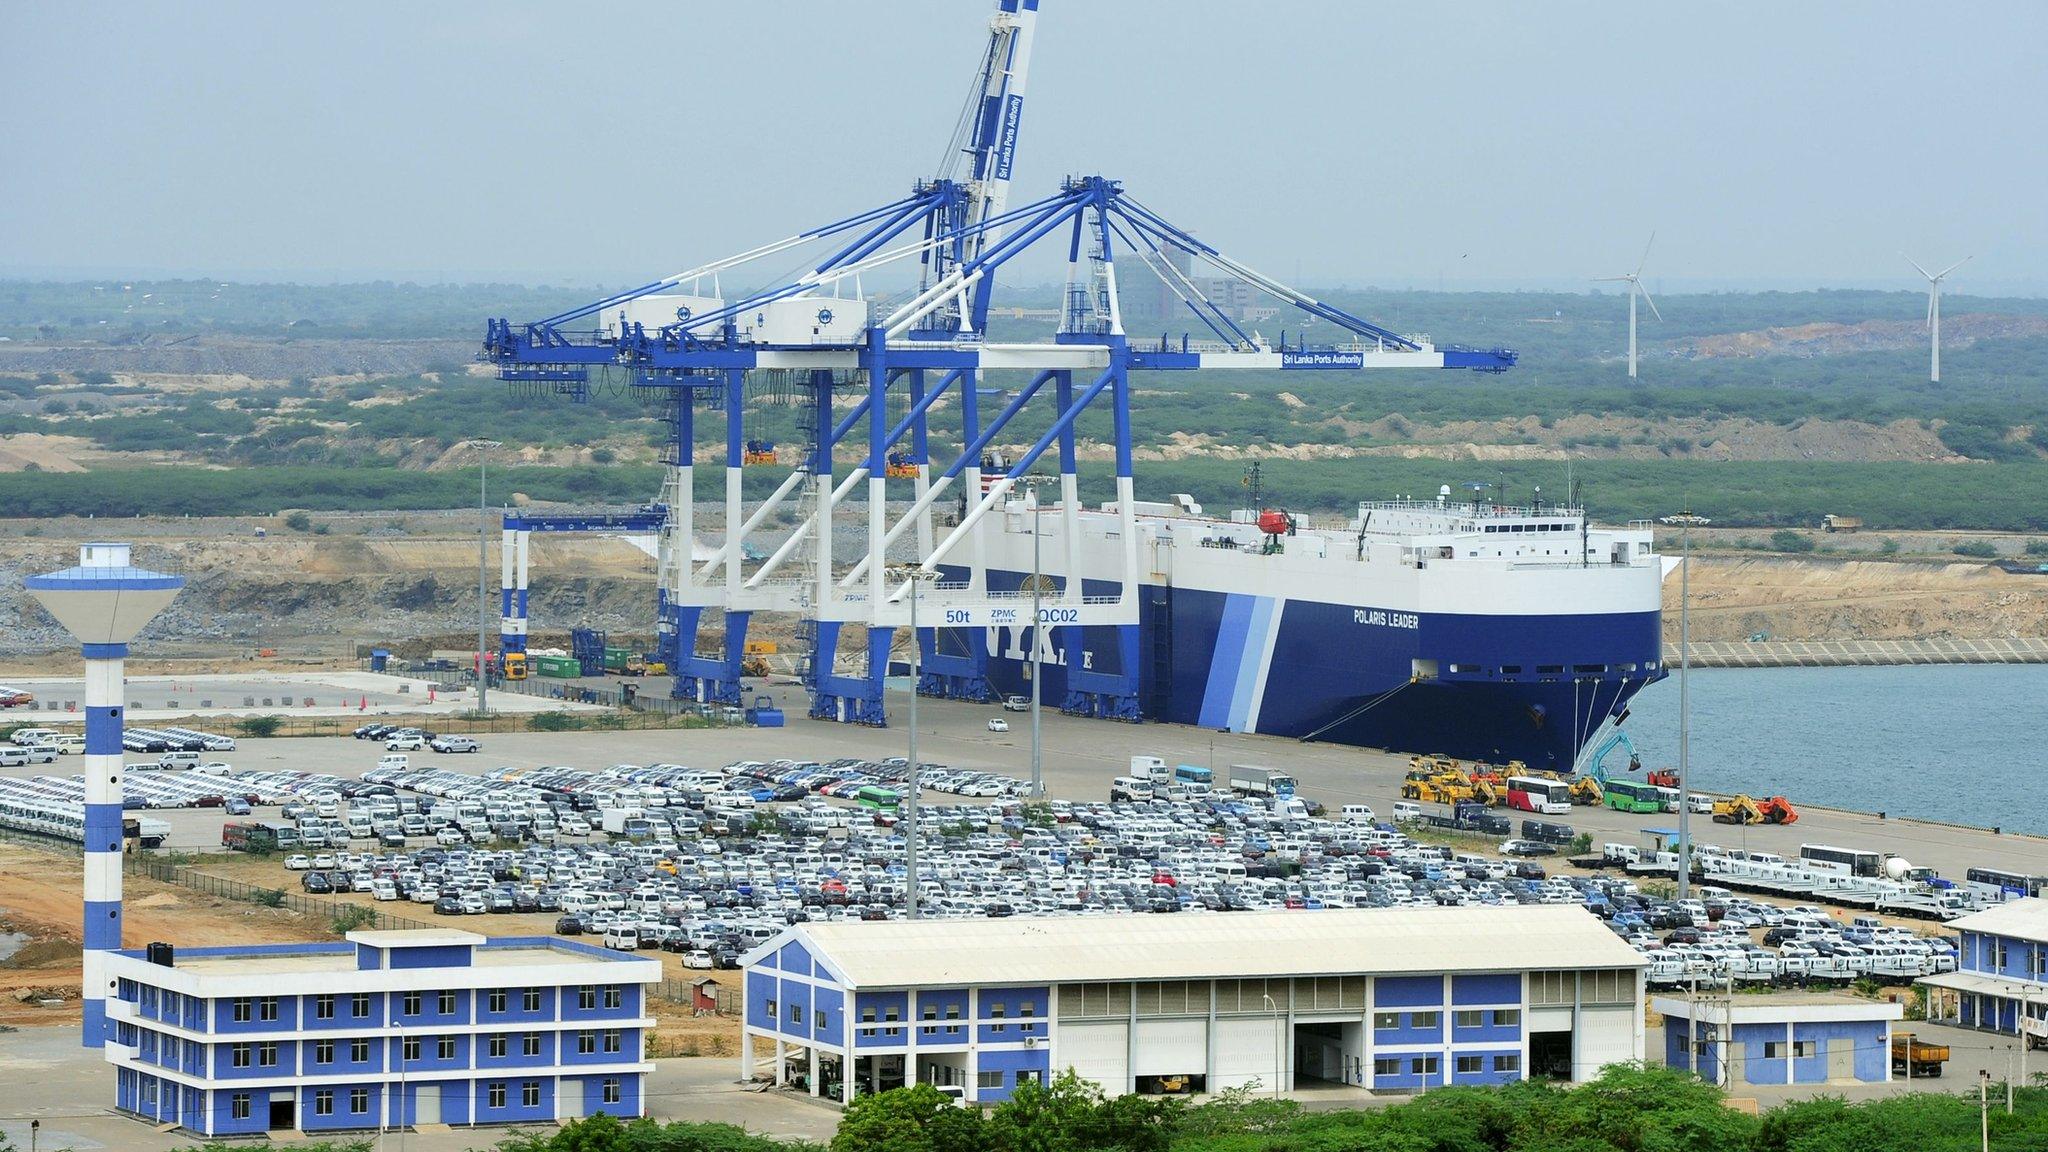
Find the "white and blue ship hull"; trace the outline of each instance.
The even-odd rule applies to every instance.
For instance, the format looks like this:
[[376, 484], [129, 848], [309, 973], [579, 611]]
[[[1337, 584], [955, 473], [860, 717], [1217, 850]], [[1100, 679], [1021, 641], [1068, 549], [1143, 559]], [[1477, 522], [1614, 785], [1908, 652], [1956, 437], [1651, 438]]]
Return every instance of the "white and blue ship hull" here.
[[[1289, 538], [1280, 553], [1187, 546], [1206, 530], [1161, 523], [1146, 540], [1152, 579], [1142, 581], [1138, 627], [1093, 626], [1050, 629], [1040, 655], [1041, 697], [1049, 707], [1075, 706], [1117, 681], [1127, 686], [1143, 719], [1392, 750], [1565, 770], [1634, 693], [1664, 677], [1660, 647], [1661, 562], [1650, 553], [1648, 535], [1568, 533], [1575, 557], [1582, 540], [1600, 549], [1601, 564], [1552, 563], [1557, 557], [1478, 556], [1491, 541], [1455, 546], [1458, 553], [1414, 565], [1332, 533], [1304, 549]], [[1029, 631], [1024, 629], [941, 630], [934, 654], [963, 658], [982, 645], [989, 685], [999, 695], [1029, 693]], [[1086, 596], [1114, 596], [1121, 586], [1093, 575], [1113, 558], [1084, 535], [1079, 550]], [[990, 592], [1014, 591], [1026, 578], [1023, 570], [992, 566], [987, 577]], [[1013, 541], [994, 547], [1003, 562], [1016, 555]]]

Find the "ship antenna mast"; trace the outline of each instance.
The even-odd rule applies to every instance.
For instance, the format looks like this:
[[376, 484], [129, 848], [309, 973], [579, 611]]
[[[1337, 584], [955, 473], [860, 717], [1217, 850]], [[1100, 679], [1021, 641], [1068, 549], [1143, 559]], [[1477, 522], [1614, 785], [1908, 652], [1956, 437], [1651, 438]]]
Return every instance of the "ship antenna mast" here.
[[1262, 507], [1262, 463], [1254, 460], [1245, 469], [1240, 483], [1249, 491], [1249, 508], [1255, 513]]

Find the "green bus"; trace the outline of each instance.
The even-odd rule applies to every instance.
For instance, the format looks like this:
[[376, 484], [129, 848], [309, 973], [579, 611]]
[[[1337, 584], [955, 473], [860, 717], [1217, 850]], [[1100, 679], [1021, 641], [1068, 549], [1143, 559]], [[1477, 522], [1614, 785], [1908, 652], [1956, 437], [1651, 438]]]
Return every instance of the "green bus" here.
[[1665, 810], [1659, 788], [1653, 785], [1629, 781], [1611, 781], [1603, 785], [1604, 803], [1610, 809], [1635, 813], [1655, 813]]
[[900, 803], [900, 796], [895, 790], [874, 785], [861, 787], [853, 797], [861, 807], [885, 811], [895, 811]]

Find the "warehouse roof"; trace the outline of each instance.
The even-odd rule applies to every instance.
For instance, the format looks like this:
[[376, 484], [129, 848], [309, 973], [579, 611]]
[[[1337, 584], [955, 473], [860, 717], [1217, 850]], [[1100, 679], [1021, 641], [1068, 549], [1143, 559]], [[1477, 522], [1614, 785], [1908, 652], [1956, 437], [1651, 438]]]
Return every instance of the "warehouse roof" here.
[[1955, 930], [1981, 932], [2036, 941], [2048, 941], [2048, 899], [2029, 898], [2005, 902], [1949, 922], [1948, 927]]
[[807, 940], [819, 957], [849, 987], [875, 987], [1524, 970], [1547, 968], [1638, 968], [1648, 961], [1582, 907], [1533, 905], [1252, 912], [1235, 914], [803, 923], [748, 956], [749, 963], [791, 937]]

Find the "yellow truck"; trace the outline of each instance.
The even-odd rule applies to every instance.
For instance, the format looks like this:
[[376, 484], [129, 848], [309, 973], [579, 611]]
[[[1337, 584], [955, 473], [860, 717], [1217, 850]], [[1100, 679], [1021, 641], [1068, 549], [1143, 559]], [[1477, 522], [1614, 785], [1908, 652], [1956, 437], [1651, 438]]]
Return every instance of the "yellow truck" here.
[[1950, 1047], [1920, 1040], [1912, 1032], [1894, 1032], [1891, 1038], [1891, 1056], [1893, 1071], [1911, 1077], [1939, 1077], [1943, 1075], [1943, 1066], [1950, 1057]]

